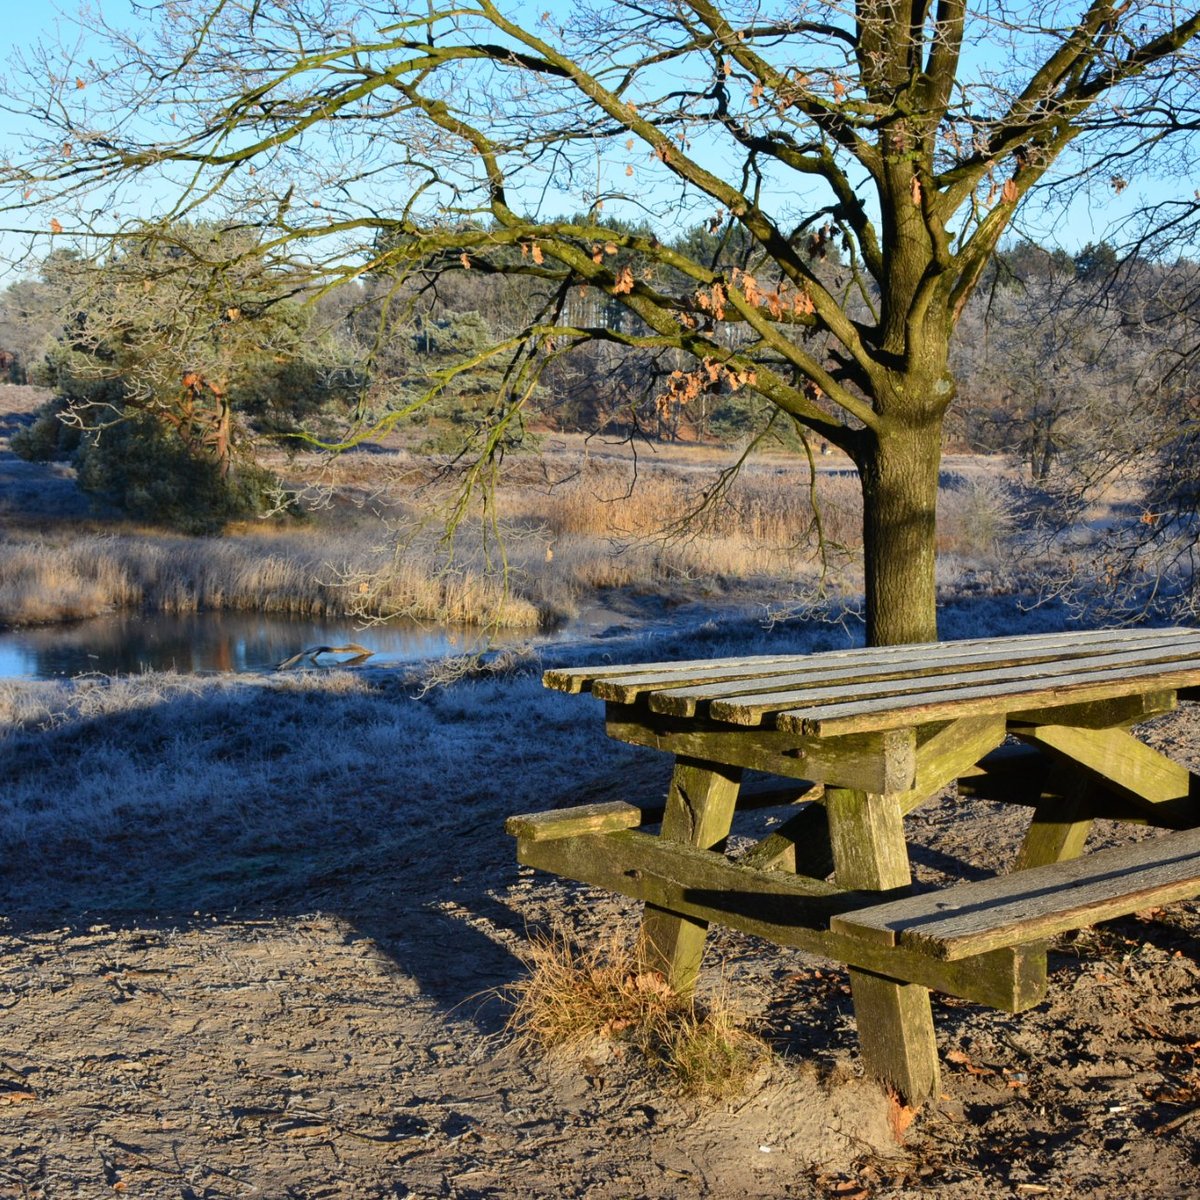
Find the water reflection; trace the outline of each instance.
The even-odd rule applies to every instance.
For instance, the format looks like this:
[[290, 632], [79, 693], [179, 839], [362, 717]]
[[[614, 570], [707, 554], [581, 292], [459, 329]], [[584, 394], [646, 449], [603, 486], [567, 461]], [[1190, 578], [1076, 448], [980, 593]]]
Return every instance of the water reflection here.
[[178, 615], [121, 613], [71, 624], [10, 630], [0, 633], [0, 677], [55, 678], [94, 672], [110, 675], [156, 670], [236, 672], [271, 668], [313, 646], [356, 643], [374, 651], [371, 663], [394, 663], [468, 652], [482, 646], [485, 637], [476, 627], [452, 628], [403, 623], [359, 629], [352, 622], [316, 621], [248, 613], [209, 613]]

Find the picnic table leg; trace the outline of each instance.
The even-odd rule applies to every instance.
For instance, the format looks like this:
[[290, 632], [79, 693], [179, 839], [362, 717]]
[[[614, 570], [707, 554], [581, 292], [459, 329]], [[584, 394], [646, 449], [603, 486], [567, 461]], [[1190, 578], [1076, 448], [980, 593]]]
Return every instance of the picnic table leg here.
[[[677, 756], [661, 828], [660, 837], [705, 849], [712, 849], [728, 835], [741, 780], [742, 769]], [[706, 921], [680, 915], [647, 902], [643, 919], [639, 950], [641, 960], [648, 969], [660, 971], [677, 991], [686, 993], [693, 988], [699, 970], [708, 925]]]
[[[863, 1060], [867, 1072], [898, 1092], [914, 1108], [937, 1096], [939, 1088], [939, 1065], [928, 989], [850, 968], [850, 983]], [[825, 802], [828, 815], [837, 884], [842, 887], [881, 890], [908, 885], [911, 879], [900, 804], [895, 796], [828, 787]]]
[[1089, 779], [1064, 764], [1058, 764], [1051, 770], [1046, 787], [1048, 794], [1035, 808], [1034, 815], [1012, 869], [1018, 870], [1065, 861], [1078, 857], [1082, 852], [1093, 822], [1089, 815], [1089, 796], [1093, 789]]

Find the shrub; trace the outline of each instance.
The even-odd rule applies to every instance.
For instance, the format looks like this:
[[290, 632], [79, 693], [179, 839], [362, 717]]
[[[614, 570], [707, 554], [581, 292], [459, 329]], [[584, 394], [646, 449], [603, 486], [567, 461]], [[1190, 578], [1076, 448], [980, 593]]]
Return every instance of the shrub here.
[[31, 424], [16, 431], [10, 440], [10, 448], [20, 457], [28, 461], [45, 462], [69, 457], [77, 450], [82, 435], [78, 425], [64, 422], [63, 415], [70, 407], [69, 401], [62, 397], [56, 397], [39, 407]]
[[216, 461], [192, 452], [174, 432], [149, 415], [139, 414], [102, 429], [89, 431], [81, 443], [77, 457], [80, 487], [108, 500], [135, 517], [192, 534], [207, 534], [220, 531], [228, 522], [269, 512], [280, 490], [272, 474], [252, 464], [235, 463], [225, 475]]

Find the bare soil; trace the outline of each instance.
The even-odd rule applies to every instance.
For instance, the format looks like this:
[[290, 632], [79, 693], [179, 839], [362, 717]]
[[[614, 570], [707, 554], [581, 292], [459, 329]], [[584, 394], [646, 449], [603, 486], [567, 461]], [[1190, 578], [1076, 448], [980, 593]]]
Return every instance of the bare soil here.
[[[165, 829], [115, 821], [110, 831], [0, 850], [0, 1200], [126, 1195], [185, 1200], [252, 1196], [315, 1199], [392, 1197], [801, 1198], [973, 1200], [1030, 1196], [1164, 1200], [1200, 1193], [1200, 907], [1189, 903], [1061, 937], [1053, 946], [1048, 999], [1015, 1017], [935, 995], [944, 1095], [897, 1137], [906, 1115], [861, 1073], [846, 974], [839, 966], [716, 929], [702, 986], [724, 988], [776, 1050], [739, 1099], [707, 1106], [676, 1094], [644, 1064], [604, 1042], [571, 1059], [523, 1051], [506, 1031], [505, 991], [524, 971], [519, 952], [531, 929], [562, 921], [584, 944], [637, 921], [633, 904], [516, 866], [503, 817], [556, 802], [542, 791], [537, 758], [555, 748], [530, 745], [527, 782], [510, 787], [486, 746], [470, 752], [478, 785], [446, 787], [436, 801], [383, 758], [333, 781], [351, 810], [386, 792], [388, 819], [341, 820], [297, 850], [284, 832], [249, 856], [234, 851], [242, 830], [214, 825], [200, 857]], [[976, 877], [1003, 867], [1017, 847], [1027, 813], [946, 795], [917, 811], [909, 824], [915, 869], [922, 879]], [[666, 760], [648, 753], [617, 774], [605, 751], [560, 764], [570, 803], [663, 790]], [[86, 775], [108, 741], [132, 737], [126, 727], [95, 719], [47, 740], [47, 761], [0, 761], [0, 790], [33, 773]], [[253, 726], [197, 730], [199, 709], [181, 707], [171, 737], [203, 739], [268, 771], [276, 748], [256, 745]], [[1200, 765], [1200, 714], [1191, 707], [1154, 723], [1148, 736], [1194, 766]], [[289, 756], [313, 754], [313, 781], [322, 774], [321, 750], [304, 729], [275, 739]], [[66, 481], [49, 468], [32, 484], [74, 504]], [[25, 486], [24, 466], [5, 459], [0, 495]], [[26, 411], [29, 398], [0, 387], [0, 418]], [[597, 720], [597, 715], [564, 698], [562, 721]], [[1132, 835], [1107, 825], [1094, 835], [1097, 844]], [[304, 801], [280, 790], [281, 819]], [[432, 816], [410, 823], [409, 804]]]
[[[338, 1197], [873, 1197], [1112, 1196], [1185, 1197], [1200, 1191], [1200, 911], [1192, 904], [1147, 913], [1060, 939], [1052, 949], [1049, 998], [1017, 1017], [935, 996], [945, 1094], [896, 1140], [896, 1106], [860, 1076], [846, 977], [839, 967], [722, 930], [713, 933], [705, 986], [725, 987], [778, 1052], [740, 1099], [707, 1107], [673, 1094], [650, 1070], [605, 1043], [572, 1060], [521, 1050], [505, 1032], [503, 989], [521, 975], [518, 953], [529, 927], [561, 919], [585, 942], [637, 917], [631, 904], [517, 867], [490, 811], [478, 825], [407, 848], [393, 839], [326, 846], [326, 866], [296, 887], [284, 873], [269, 902], [242, 912], [232, 898], [264, 892], [264, 881], [229, 876], [212, 905], [186, 912], [190, 893], [153, 876], [153, 851], [115, 841], [94, 848], [120, 902], [89, 904], [95, 885], [56, 888], [53, 911], [38, 911], [28, 891], [13, 886], [0, 939], [0, 1197]], [[946, 796], [913, 815], [913, 855], [920, 877], [978, 876], [1000, 864], [1017, 845], [1024, 812]], [[1194, 763], [1200, 755], [1200, 717], [1191, 707], [1154, 724], [1150, 737]], [[589, 796], [624, 792], [628, 779], [596, 767]], [[1106, 825], [1097, 843], [1129, 835]]]

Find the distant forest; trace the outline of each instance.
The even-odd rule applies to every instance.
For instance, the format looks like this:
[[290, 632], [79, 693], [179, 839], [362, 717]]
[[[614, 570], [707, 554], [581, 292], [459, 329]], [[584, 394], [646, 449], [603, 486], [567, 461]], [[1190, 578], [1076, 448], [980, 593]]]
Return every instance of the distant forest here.
[[[98, 267], [62, 251], [45, 260], [38, 274], [0, 292], [0, 367], [13, 381], [48, 385], [73, 403], [121, 405], [157, 388], [178, 393], [180, 378], [202, 371], [228, 395], [226, 440], [307, 430], [323, 437], [339, 437], [352, 417], [370, 421], [409, 407], [401, 422], [418, 448], [448, 452], [485, 415], [502, 383], [506, 359], [488, 348], [519, 335], [537, 312], [553, 308], [560, 325], [619, 329], [637, 318], [598, 290], [575, 288], [565, 296], [539, 295], [529, 282], [464, 267], [400, 281], [372, 274], [315, 299], [284, 279], [242, 272], [219, 298], [199, 287], [190, 247], [226, 235], [192, 226], [168, 252], [119, 251]], [[947, 450], [1017, 455], [1033, 481], [1046, 481], [1057, 468], [1086, 475], [1117, 456], [1154, 453], [1189, 429], [1198, 414], [1194, 364], [1200, 265], [1186, 258], [1169, 264], [1121, 257], [1109, 243], [1090, 244], [1074, 255], [1024, 242], [999, 254], [960, 320], [953, 359], [960, 389], [948, 425]], [[738, 442], [759, 435], [772, 419], [771, 406], [721, 378], [699, 393], [671, 387], [679, 353], [643, 351], [595, 340], [548, 363], [529, 406], [529, 422], [542, 429], [635, 431], [654, 438]], [[700, 226], [680, 237], [678, 246], [729, 268], [747, 269], [749, 248]], [[856, 285], [835, 239], [817, 230], [807, 248], [820, 275], [849, 296]], [[776, 415], [774, 432], [786, 443], [799, 435]], [[630, 272], [651, 270], [631, 258]], [[855, 299], [866, 310], [872, 296]]]

